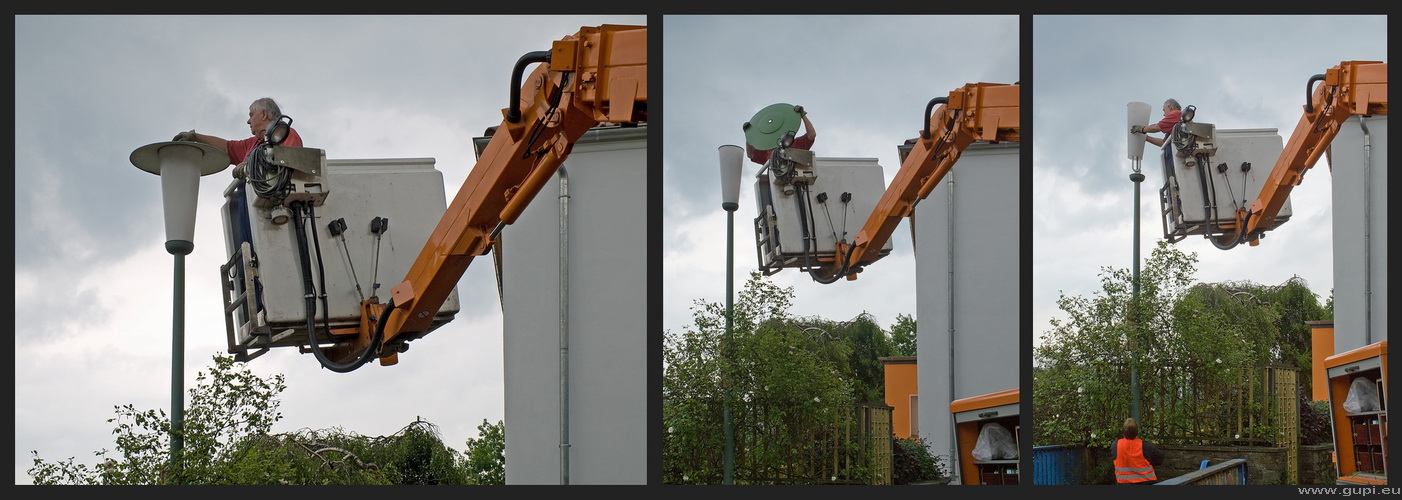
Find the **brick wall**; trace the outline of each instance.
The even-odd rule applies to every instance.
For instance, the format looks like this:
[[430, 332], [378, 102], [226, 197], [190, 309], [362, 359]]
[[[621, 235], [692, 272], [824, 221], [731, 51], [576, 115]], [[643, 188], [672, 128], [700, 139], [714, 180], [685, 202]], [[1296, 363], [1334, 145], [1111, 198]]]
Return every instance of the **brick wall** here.
[[[1202, 460], [1210, 460], [1209, 464], [1216, 464], [1239, 457], [1248, 461], [1248, 484], [1283, 484], [1286, 472], [1287, 449], [1280, 447], [1179, 446], [1155, 444], [1165, 453], [1165, 462], [1156, 468], [1156, 474], [1160, 480], [1182, 475], [1199, 469]], [[1333, 484], [1332, 444], [1325, 445], [1302, 446], [1300, 450], [1299, 484]], [[1104, 484], [1114, 483], [1109, 448], [1096, 448], [1090, 453], [1094, 464], [1086, 470], [1102, 471], [1102, 477], [1098, 479]]]

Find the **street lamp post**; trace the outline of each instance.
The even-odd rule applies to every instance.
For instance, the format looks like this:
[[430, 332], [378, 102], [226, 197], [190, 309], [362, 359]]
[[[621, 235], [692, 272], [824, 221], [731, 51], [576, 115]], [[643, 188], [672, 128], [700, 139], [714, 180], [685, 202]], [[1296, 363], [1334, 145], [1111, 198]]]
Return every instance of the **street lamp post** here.
[[[1138, 164], [1136, 160], [1136, 169], [1130, 176], [1130, 180], [1134, 183], [1135, 189], [1134, 195], [1133, 250], [1132, 295], [1132, 308], [1133, 314], [1131, 328], [1131, 333], [1137, 333], [1141, 326], [1139, 322], [1140, 254], [1140, 190], [1141, 184], [1145, 177], [1138, 169]], [[1132, 339], [1130, 343], [1132, 357], [1131, 368], [1131, 417], [1140, 422], [1140, 412], [1141, 396], [1137, 370], [1139, 354], [1136, 344]]]
[[178, 470], [181, 464], [180, 456], [183, 446], [183, 424], [184, 284], [185, 256], [192, 252], [199, 183], [199, 177], [219, 172], [229, 165], [225, 153], [212, 146], [195, 142], [184, 141], [153, 143], [134, 150], [129, 159], [134, 166], [161, 177], [166, 238], [165, 248], [174, 258], [172, 333], [171, 411], [171, 463]]
[[[1130, 132], [1128, 136], [1128, 157], [1132, 162], [1132, 172], [1129, 177], [1135, 187], [1133, 209], [1133, 250], [1131, 320], [1131, 330], [1128, 345], [1131, 351], [1131, 418], [1140, 421], [1141, 394], [1138, 378], [1138, 362], [1139, 354], [1134, 335], [1141, 327], [1138, 316], [1139, 312], [1140, 236], [1140, 186], [1145, 177], [1142, 173], [1142, 159], [1146, 141], [1143, 135]], [[1132, 126], [1147, 123], [1151, 106], [1142, 102], [1129, 102], [1127, 106], [1128, 123]]]
[[738, 208], [739, 183], [743, 164], [743, 149], [735, 145], [722, 145], [719, 149], [723, 201], [722, 207], [727, 213], [726, 280], [726, 330], [722, 351], [723, 422], [725, 444], [723, 459], [723, 484], [733, 484], [734, 440], [730, 409], [730, 388], [726, 373], [729, 361], [729, 349], [731, 341], [733, 325], [733, 251], [734, 213]]

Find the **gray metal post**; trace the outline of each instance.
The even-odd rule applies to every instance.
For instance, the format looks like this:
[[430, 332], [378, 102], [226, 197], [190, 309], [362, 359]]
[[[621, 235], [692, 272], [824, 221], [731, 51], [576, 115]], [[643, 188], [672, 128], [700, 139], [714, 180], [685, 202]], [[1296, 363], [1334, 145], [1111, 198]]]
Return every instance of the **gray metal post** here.
[[[1133, 249], [1132, 300], [1133, 322], [1131, 326], [1131, 333], [1137, 333], [1141, 325], [1138, 317], [1140, 278], [1140, 189], [1141, 184], [1145, 177], [1142, 173], [1136, 171], [1130, 175], [1130, 180], [1134, 182], [1135, 188], [1134, 196]], [[1131, 336], [1129, 344], [1132, 356], [1131, 367], [1131, 393], [1132, 399], [1130, 417], [1140, 421], [1141, 394], [1138, 378], [1138, 360], [1139, 356], [1138, 347]]]
[[171, 461], [173, 472], [177, 472], [183, 468], [183, 377], [184, 355], [184, 333], [185, 257], [191, 249], [192, 245], [172, 245], [168, 243], [167, 248], [174, 258], [172, 333], [171, 392]]
[[730, 385], [726, 374], [728, 370], [730, 345], [732, 336], [733, 322], [733, 248], [734, 214], [739, 204], [724, 203], [723, 207], [727, 212], [728, 227], [727, 231], [726, 270], [726, 334], [722, 349], [722, 384], [724, 393], [723, 410], [723, 422], [725, 443], [723, 459], [723, 484], [733, 484], [734, 452], [734, 443], [730, 407]]

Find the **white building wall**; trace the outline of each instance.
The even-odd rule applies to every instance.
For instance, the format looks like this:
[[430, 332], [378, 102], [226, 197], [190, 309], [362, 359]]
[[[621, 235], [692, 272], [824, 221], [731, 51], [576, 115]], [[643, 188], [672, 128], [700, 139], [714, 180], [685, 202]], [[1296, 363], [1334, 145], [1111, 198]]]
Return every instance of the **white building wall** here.
[[[951, 401], [1020, 387], [1020, 290], [1021, 276], [1019, 144], [976, 143], [967, 148], [951, 171], [929, 197], [917, 204], [915, 218], [915, 245], [917, 288], [919, 419], [920, 433], [935, 454], [955, 458]], [[958, 464], [946, 462], [957, 476]]]
[[[1387, 340], [1387, 206], [1387, 116], [1376, 116], [1366, 119], [1368, 146], [1365, 159], [1365, 133], [1357, 117], [1346, 120], [1331, 145], [1332, 167], [1334, 290], [1335, 353], [1343, 352]], [[1365, 214], [1365, 198], [1369, 209]], [[1307, 174], [1305, 182], [1312, 181]]]
[[[647, 354], [647, 201], [646, 126], [591, 131], [578, 141], [563, 166], [568, 176], [568, 418], [568, 484], [647, 484], [648, 377]], [[503, 279], [506, 458], [506, 484], [561, 484], [560, 339], [560, 187], [558, 175], [540, 191], [516, 223], [503, 229]]]

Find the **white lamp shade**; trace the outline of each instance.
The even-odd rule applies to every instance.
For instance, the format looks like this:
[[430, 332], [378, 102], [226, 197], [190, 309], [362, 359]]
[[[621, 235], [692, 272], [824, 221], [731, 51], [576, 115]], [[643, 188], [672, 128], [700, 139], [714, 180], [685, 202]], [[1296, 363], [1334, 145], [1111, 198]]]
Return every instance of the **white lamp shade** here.
[[199, 149], [170, 147], [161, 151], [162, 164], [160, 173], [162, 190], [166, 237], [168, 241], [193, 241], [199, 182], [199, 170], [196, 162], [202, 154]]
[[743, 164], [743, 149], [736, 145], [724, 145], [719, 147], [719, 153], [723, 206], [738, 208], [739, 187]]
[[[1127, 105], [1128, 126], [1149, 124], [1149, 116], [1151, 107], [1148, 103], [1140, 102], [1130, 102]], [[1144, 134], [1138, 134], [1129, 131], [1129, 127], [1126, 127], [1128, 154], [1128, 158], [1132, 160], [1142, 160], [1146, 142]]]
[[195, 142], [172, 142], [154, 143], [134, 150], [130, 157], [132, 164], [143, 170], [161, 176], [166, 237], [168, 242], [175, 241], [193, 243], [194, 230], [200, 177], [221, 171], [230, 164], [225, 153], [212, 146]]

